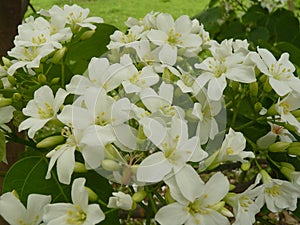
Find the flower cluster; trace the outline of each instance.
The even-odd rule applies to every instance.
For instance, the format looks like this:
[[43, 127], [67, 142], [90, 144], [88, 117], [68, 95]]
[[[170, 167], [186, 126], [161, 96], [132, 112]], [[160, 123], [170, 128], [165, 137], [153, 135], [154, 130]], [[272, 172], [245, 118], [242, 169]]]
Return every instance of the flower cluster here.
[[[66, 185], [73, 183], [71, 193], [72, 203], [50, 203], [50, 196], [30, 194], [28, 198], [27, 211], [12, 192], [4, 193], [0, 199], [0, 214], [11, 224], [72, 224], [96, 224], [106, 218], [99, 204], [109, 208], [133, 211], [138, 203], [148, 210], [151, 206], [156, 221], [163, 225], [173, 224], [230, 224], [229, 218], [234, 217], [233, 224], [253, 224], [257, 214], [265, 204], [269, 211], [276, 213], [285, 210], [295, 210], [300, 196], [298, 173], [291, 163], [274, 161], [268, 153], [283, 153], [287, 155], [299, 155], [300, 124], [299, 119], [300, 79], [294, 75], [295, 67], [289, 60], [289, 54], [285, 53], [277, 60], [269, 50], [262, 48], [251, 50], [247, 41], [230, 39], [219, 42], [210, 39], [202, 24], [183, 15], [175, 20], [171, 15], [163, 13], [150, 13], [140, 20], [129, 18], [126, 24], [129, 28], [126, 33], [116, 30], [110, 37], [105, 56], [95, 56], [91, 58], [85, 72], [81, 74], [72, 74], [69, 81], [57, 87], [55, 82], [45, 82], [39, 72], [42, 66], [56, 64], [58, 55], [52, 52], [59, 52], [62, 67], [67, 50], [58, 51], [78, 42], [77, 34], [81, 29], [90, 29], [101, 33], [93, 23], [102, 23], [100, 18], [87, 17], [89, 11], [76, 5], [66, 6], [62, 9], [56, 6], [48, 11], [41, 11], [41, 16], [34, 19], [30, 17], [19, 28], [19, 33], [15, 40], [16, 47], [7, 54], [14, 59], [2, 65], [2, 70], [10, 84], [4, 88], [16, 90], [12, 97], [2, 97], [3, 106], [0, 110], [2, 127], [13, 118], [17, 111], [22, 114], [18, 127], [18, 131], [27, 131], [27, 141], [49, 159], [48, 170], [43, 176], [48, 180], [56, 173], [59, 182]], [[118, 187], [106, 203], [89, 188], [85, 187], [85, 177], [74, 179], [74, 172], [79, 172], [94, 170], [107, 178]], [[231, 188], [227, 173], [220, 168], [233, 164], [238, 173], [249, 173], [251, 178], [248, 186], [241, 191]], [[21, 97], [22, 85], [17, 86], [18, 79], [14, 80], [21, 68], [36, 78], [39, 84], [30, 98], [27, 92]], [[271, 126], [271, 130], [257, 136], [249, 136], [249, 126]], [[273, 178], [267, 169], [267, 161], [287, 176], [285, 180]], [[23, 107], [15, 103], [20, 97], [26, 102]], [[9, 129], [2, 128], [5, 135], [11, 139]], [[49, 127], [54, 127], [54, 133], [42, 136], [49, 131]], [[11, 209], [19, 209], [17, 218]], [[89, 200], [98, 202], [89, 205]], [[12, 205], [8, 211], [6, 204]], [[59, 71], [64, 74], [65, 69]]]

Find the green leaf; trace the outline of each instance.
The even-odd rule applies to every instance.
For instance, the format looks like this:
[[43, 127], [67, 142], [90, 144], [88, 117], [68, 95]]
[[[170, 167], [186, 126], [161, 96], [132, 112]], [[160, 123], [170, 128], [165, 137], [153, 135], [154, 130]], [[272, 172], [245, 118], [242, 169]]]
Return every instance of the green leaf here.
[[0, 132], [0, 161], [2, 161], [6, 163], [7, 163], [6, 156], [6, 145], [5, 134], [2, 132]]
[[263, 26], [266, 22], [269, 16], [269, 14], [267, 10], [259, 5], [254, 5], [248, 9], [247, 12], [243, 15], [242, 20], [245, 25], [250, 25], [248, 26], [254, 27], [258, 25]]
[[[3, 193], [16, 190], [20, 197], [20, 199], [26, 206], [27, 201], [28, 194], [35, 193], [47, 195], [52, 195], [52, 203], [61, 202], [71, 202], [71, 185], [65, 185], [58, 182], [55, 172], [51, 172], [53, 178], [46, 180], [45, 177], [48, 167], [48, 161], [46, 158], [39, 156], [30, 156], [22, 159], [17, 162], [10, 168], [5, 177], [2, 190]], [[108, 202], [108, 198], [111, 196], [112, 188], [108, 181], [100, 175], [93, 171], [89, 171], [88, 173], [82, 174], [73, 174], [72, 178], [82, 177], [86, 177], [86, 186], [93, 190], [103, 202]], [[107, 225], [114, 224], [120, 224], [118, 218], [118, 212], [116, 211], [106, 215], [106, 220], [99, 224]], [[101, 205], [101, 208], [104, 212], [109, 210]]]
[[[107, 46], [110, 40], [110, 36], [116, 29], [115, 27], [107, 24], [98, 24], [94, 34], [91, 38], [83, 41], [79, 40], [74, 40], [74, 44], [71, 43], [66, 56], [65, 61], [68, 67], [72, 72], [74, 74], [83, 74], [87, 68], [88, 64], [92, 57], [99, 57], [107, 52]], [[68, 78], [65, 80], [68, 81]]]
[[256, 45], [260, 45], [258, 44], [264, 41], [268, 41], [268, 40], [270, 37], [269, 31], [265, 27], [259, 26], [258, 26], [254, 28], [249, 32], [248, 37], [249, 41], [251, 41]]
[[226, 23], [224, 23], [221, 27], [221, 32], [219, 36], [218, 37], [219, 40], [221, 41], [225, 39], [229, 39], [232, 38], [237, 39], [241, 39], [245, 38], [245, 28], [243, 24], [240, 21], [236, 20], [234, 21], [230, 21]]

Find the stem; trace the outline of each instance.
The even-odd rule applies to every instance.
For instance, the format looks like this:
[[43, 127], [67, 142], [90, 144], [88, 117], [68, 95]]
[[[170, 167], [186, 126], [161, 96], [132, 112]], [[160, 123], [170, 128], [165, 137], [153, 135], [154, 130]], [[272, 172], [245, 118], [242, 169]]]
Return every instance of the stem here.
[[31, 147], [36, 148], [36, 146], [33, 142], [27, 141], [26, 140], [19, 137], [14, 134], [13, 133], [11, 137], [11, 134], [7, 134], [6, 137], [7, 141], [21, 144], [27, 146]]
[[161, 203], [165, 205], [166, 204], [166, 200], [158, 193], [159, 192], [155, 190], [154, 193], [157, 198], [158, 198]]
[[64, 88], [65, 84], [65, 67], [63, 62], [61, 65], [61, 87]]
[[155, 215], [157, 211], [157, 206], [153, 197], [153, 194], [149, 192], [147, 194], [149, 199], [150, 205], [148, 205], [148, 207], [151, 206], [152, 210], [154, 213]]
[[107, 207], [107, 204], [104, 202], [99, 198], [97, 201], [98, 203], [106, 207]]
[[234, 128], [236, 130], [241, 130], [249, 126], [254, 124], [256, 122], [254, 121], [250, 121], [238, 127]]
[[106, 215], [115, 211], [120, 210], [116, 208], [112, 208], [114, 209], [111, 209], [107, 211], [104, 212], [105, 216]]

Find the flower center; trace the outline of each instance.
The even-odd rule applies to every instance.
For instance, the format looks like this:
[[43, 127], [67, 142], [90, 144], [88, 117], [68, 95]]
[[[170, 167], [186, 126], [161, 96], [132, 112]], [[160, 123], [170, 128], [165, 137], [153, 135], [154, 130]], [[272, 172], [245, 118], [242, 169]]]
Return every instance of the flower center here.
[[179, 39], [182, 35], [183, 34], [177, 33], [172, 29], [170, 29], [168, 34], [168, 38], [167, 42], [172, 45], [174, 46], [174, 45], [178, 44], [182, 44], [183, 42]]
[[250, 198], [246, 196], [242, 196], [240, 199], [240, 204], [244, 211], [247, 212], [249, 211], [249, 208], [251, 204], [252, 206], [253, 202]]
[[229, 155], [233, 155], [234, 153], [234, 151], [232, 147], [227, 147], [226, 150], [226, 154]]
[[73, 210], [69, 210], [68, 212], [68, 216], [66, 220], [67, 224], [76, 225], [80, 225], [84, 223], [87, 217], [85, 212], [81, 209], [79, 205], [75, 205], [75, 209]]
[[290, 105], [286, 102], [282, 102], [278, 105], [283, 108], [283, 112], [284, 114], [288, 114], [290, 111]]
[[52, 107], [49, 103], [45, 102], [47, 103], [44, 103], [44, 107], [38, 107], [38, 112], [40, 119], [44, 119], [53, 117], [54, 115], [54, 111]]

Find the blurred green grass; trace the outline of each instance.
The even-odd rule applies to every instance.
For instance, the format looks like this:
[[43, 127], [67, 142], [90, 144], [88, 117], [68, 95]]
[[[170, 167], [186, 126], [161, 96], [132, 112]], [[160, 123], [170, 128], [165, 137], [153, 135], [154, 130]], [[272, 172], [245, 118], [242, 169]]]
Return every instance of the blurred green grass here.
[[[168, 13], [172, 15], [176, 18], [184, 14], [191, 16], [191, 17], [196, 15], [208, 5], [209, 0], [141, 0], [30, 0], [31, 3], [37, 11], [41, 9], [47, 9], [51, 8], [55, 4], [61, 6], [65, 4], [77, 4], [85, 8], [90, 8], [90, 16], [99, 16], [103, 18], [105, 22], [111, 24], [124, 31], [126, 27], [124, 23], [128, 17], [142, 18], [148, 13], [152, 11], [156, 11], [161, 12]], [[26, 15], [30, 15], [33, 11], [29, 9]]]

